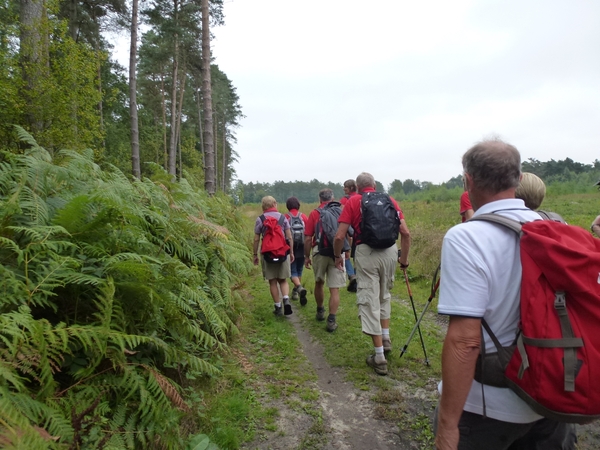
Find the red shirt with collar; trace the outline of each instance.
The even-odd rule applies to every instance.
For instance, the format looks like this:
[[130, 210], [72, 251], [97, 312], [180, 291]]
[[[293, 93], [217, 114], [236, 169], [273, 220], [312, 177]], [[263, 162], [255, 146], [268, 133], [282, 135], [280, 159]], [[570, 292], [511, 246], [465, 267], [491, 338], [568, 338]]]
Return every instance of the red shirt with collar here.
[[[369, 187], [361, 191], [360, 193], [350, 197], [346, 203], [338, 220], [339, 223], [346, 223], [353, 227], [355, 234], [355, 243], [360, 245], [360, 225], [362, 217], [361, 211], [362, 195], [359, 194], [370, 192], [375, 192], [375, 188]], [[404, 217], [402, 212], [394, 198], [390, 197], [394, 206], [398, 212], [400, 218], [402, 221]]]

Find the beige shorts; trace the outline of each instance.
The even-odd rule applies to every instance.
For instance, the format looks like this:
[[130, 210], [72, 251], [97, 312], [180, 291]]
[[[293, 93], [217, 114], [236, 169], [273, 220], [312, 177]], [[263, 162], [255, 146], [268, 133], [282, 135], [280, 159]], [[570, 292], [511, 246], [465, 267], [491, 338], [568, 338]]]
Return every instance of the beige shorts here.
[[288, 255], [285, 262], [279, 263], [267, 263], [261, 255], [262, 267], [263, 275], [266, 280], [277, 279], [283, 280], [291, 277], [290, 255]]
[[315, 282], [326, 282], [327, 288], [341, 288], [346, 286], [346, 280], [345, 265], [343, 271], [335, 267], [335, 262], [333, 258], [326, 256], [322, 256], [318, 254], [314, 254], [312, 260]]
[[391, 312], [391, 291], [394, 281], [397, 259], [397, 249], [396, 244], [387, 249], [373, 249], [365, 244], [361, 244], [356, 247], [355, 259], [354, 257], [357, 282], [357, 295], [358, 315], [361, 321], [362, 331], [370, 335], [381, 335], [381, 325], [380, 320], [390, 318]]

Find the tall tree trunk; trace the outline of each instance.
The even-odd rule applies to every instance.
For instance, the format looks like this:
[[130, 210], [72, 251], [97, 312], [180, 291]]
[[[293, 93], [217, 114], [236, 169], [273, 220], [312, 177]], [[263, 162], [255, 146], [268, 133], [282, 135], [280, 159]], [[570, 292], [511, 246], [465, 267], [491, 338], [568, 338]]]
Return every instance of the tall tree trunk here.
[[[98, 108], [100, 123], [100, 130], [102, 134], [102, 148], [104, 152], [106, 149], [105, 126], [103, 118], [103, 90], [102, 67], [102, 62], [101, 53], [99, 49], [99, 43], [96, 38], [93, 42], [93, 46], [96, 58], [97, 58], [97, 69], [98, 85], [98, 89], [100, 96], [100, 100], [98, 104]], [[95, 8], [92, 14], [92, 19], [94, 23], [98, 23], [98, 19], [96, 16], [96, 12]]]
[[180, 127], [178, 128], [177, 142], [178, 154], [178, 159], [179, 175], [179, 179], [180, 181], [183, 176], [182, 155]]
[[[179, 160], [179, 177], [181, 180], [183, 171], [182, 165], [181, 146], [181, 122], [182, 114], [183, 100], [185, 89], [185, 79], [186, 75], [185, 71], [182, 71], [182, 79], [180, 83], [180, 89], [178, 106], [177, 111], [177, 137]], [[185, 60], [184, 62], [184, 68], [185, 66]]]
[[[165, 79], [164, 70], [164, 66], [161, 70], [161, 98], [163, 130], [163, 168], [168, 171], [168, 156], [167, 133], [166, 105], [165, 92], [165, 88], [164, 77]], [[157, 160], [157, 164], [159, 163]]]
[[130, 115], [131, 125], [131, 143], [132, 173], [135, 178], [140, 179], [141, 175], [139, 140], [138, 115], [137, 106], [137, 84], [136, 69], [137, 51], [138, 5], [138, 0], [132, 0], [132, 13], [131, 34], [130, 51], [129, 74]]
[[225, 119], [223, 122], [223, 128], [222, 151], [222, 190], [225, 194], [226, 190], [226, 170], [227, 166], [226, 135], [226, 128]]
[[106, 148], [105, 126], [103, 118], [103, 103], [102, 98], [103, 86], [102, 82], [103, 82], [101, 70], [101, 62], [99, 53], [96, 48], [96, 55], [98, 59], [98, 66], [97, 70], [98, 82], [98, 89], [100, 93], [101, 98], [98, 104], [98, 108], [100, 121], [100, 129], [102, 133], [102, 148], [105, 152]]
[[197, 79], [198, 78], [194, 77], [196, 86], [196, 97], [198, 113], [198, 121], [199, 129], [200, 143], [202, 155], [202, 160], [203, 168], [205, 165], [205, 160], [204, 147], [203, 134], [202, 115], [201, 94], [200, 89], [197, 85]]
[[35, 134], [43, 130], [43, 120], [41, 114], [41, 108], [36, 104], [36, 100], [41, 92], [41, 83], [46, 73], [45, 68], [46, 64], [45, 57], [47, 42], [43, 35], [44, 31], [45, 5], [44, 0], [20, 0], [19, 6], [20, 10], [20, 58], [24, 83], [24, 96], [26, 104], [26, 118], [31, 131]]
[[[68, 0], [68, 5], [69, 17], [68, 24], [69, 30], [69, 34], [74, 41], [77, 42], [79, 33], [78, 7], [78, 0]], [[132, 7], [133, 10], [133, 4]]]
[[205, 190], [212, 196], [215, 192], [215, 161], [213, 131], [212, 104], [211, 73], [211, 66], [210, 68], [211, 59], [208, 0], [201, 0], [202, 28], [202, 92], [204, 107], [204, 125], [203, 129], [204, 137], [205, 169]]
[[[172, 80], [171, 105], [171, 124], [169, 148], [169, 165], [168, 172], [175, 180], [176, 174], [176, 131], [177, 109], [177, 93], [178, 75], [179, 53], [178, 33], [175, 31], [174, 38], [173, 67]], [[173, 0], [174, 10], [175, 26], [178, 26], [178, 0]]]

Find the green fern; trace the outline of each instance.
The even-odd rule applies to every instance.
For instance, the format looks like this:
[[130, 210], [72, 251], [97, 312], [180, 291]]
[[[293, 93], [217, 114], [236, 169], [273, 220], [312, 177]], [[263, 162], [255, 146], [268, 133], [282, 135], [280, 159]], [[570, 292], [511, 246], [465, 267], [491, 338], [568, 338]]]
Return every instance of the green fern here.
[[0, 164], [0, 312], [0, 410], [7, 411], [7, 419], [0, 424], [0, 442], [23, 448], [184, 448], [179, 424], [186, 411], [178, 386], [166, 373], [218, 376], [219, 369], [213, 362], [213, 355], [224, 349], [229, 335], [238, 331], [230, 317], [238, 278], [252, 269], [241, 218], [229, 199], [220, 195], [210, 197], [184, 181], [173, 183], [167, 173], [156, 167], [154, 179], [132, 180], [114, 168], [103, 170], [93, 162], [93, 151], [59, 151], [54, 158], [21, 128], [17, 133], [29, 147], [22, 155], [3, 152]]

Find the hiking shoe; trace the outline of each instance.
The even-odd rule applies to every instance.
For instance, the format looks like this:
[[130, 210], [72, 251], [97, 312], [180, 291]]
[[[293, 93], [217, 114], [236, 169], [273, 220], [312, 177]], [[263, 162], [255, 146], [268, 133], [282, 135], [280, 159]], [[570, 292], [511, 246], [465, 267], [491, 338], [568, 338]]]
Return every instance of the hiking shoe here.
[[305, 306], [307, 303], [307, 291], [304, 287], [300, 286], [298, 291], [299, 291], [300, 300], [300, 304], [301, 306]]
[[274, 309], [273, 314], [276, 316], [283, 316], [283, 308], [280, 306], [275, 306]]
[[288, 302], [284, 302], [284, 307], [283, 305], [284, 310], [284, 314], [286, 315], [290, 315], [293, 313], [291, 303], [290, 305], [289, 300], [286, 301]]
[[366, 360], [366, 364], [374, 369], [375, 373], [379, 375], [387, 375], [388, 372], [387, 367], [387, 362], [384, 357], [378, 358], [376, 354], [368, 356]]
[[357, 291], [357, 282], [356, 278], [352, 278], [347, 288], [347, 291], [352, 293], [356, 293]]
[[391, 341], [389, 337], [385, 337], [387, 338], [382, 338], [382, 340], [384, 352], [388, 352], [392, 351], [392, 345]]
[[337, 322], [334, 320], [328, 320], [327, 322], [326, 329], [328, 332], [332, 332], [336, 330], [338, 326]]
[[298, 286], [295, 286], [292, 291], [292, 295], [291, 298], [293, 300], [297, 300], [299, 299]]
[[317, 308], [316, 319], [317, 321], [321, 321], [325, 320], [325, 309], [323, 308]]

